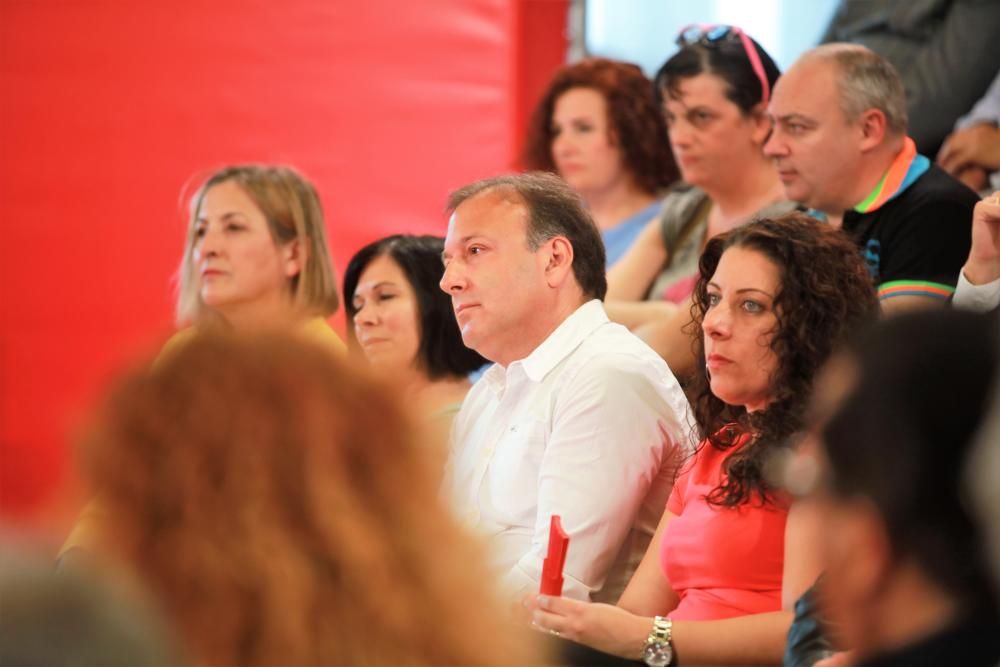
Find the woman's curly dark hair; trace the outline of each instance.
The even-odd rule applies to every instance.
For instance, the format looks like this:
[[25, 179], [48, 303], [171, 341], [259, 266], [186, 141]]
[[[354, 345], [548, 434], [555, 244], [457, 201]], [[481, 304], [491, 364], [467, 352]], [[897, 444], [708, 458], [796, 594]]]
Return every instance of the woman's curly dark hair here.
[[724, 467], [725, 481], [708, 494], [708, 502], [717, 506], [733, 507], [758, 497], [763, 503], [773, 499], [764, 471], [765, 461], [774, 449], [788, 446], [791, 437], [803, 428], [803, 414], [811, 393], [814, 375], [838, 346], [856, 329], [877, 316], [879, 309], [876, 291], [857, 246], [843, 232], [798, 212], [758, 220], [710, 239], [699, 261], [699, 277], [694, 289], [691, 327], [698, 368], [705, 369], [704, 339], [701, 328], [707, 305], [707, 287], [726, 249], [737, 247], [760, 252], [779, 268], [780, 287], [773, 304], [778, 323], [771, 345], [779, 364], [771, 382], [772, 399], [765, 410], [749, 414], [743, 406], [728, 405], [712, 393], [707, 373], [694, 373], [689, 389], [697, 420], [707, 445], [726, 451], [742, 441], [741, 434], [752, 433], [753, 440], [727, 457]]
[[651, 82], [636, 65], [602, 58], [589, 58], [561, 68], [555, 75], [533, 113], [522, 157], [523, 165], [530, 170], [556, 171], [551, 149], [553, 139], [552, 118], [556, 102], [563, 93], [575, 88], [588, 88], [600, 92], [607, 103], [610, 140], [620, 148], [626, 167], [634, 177], [638, 187], [651, 194], [668, 187], [679, 179], [678, 170], [667, 137], [666, 125]]

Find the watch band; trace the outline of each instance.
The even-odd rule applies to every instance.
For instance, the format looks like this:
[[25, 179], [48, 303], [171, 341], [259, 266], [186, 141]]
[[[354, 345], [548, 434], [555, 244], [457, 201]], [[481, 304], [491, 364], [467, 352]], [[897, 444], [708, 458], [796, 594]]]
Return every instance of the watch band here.
[[643, 653], [643, 661], [650, 667], [667, 667], [673, 659], [672, 634], [672, 621], [667, 617], [655, 616], [652, 629], [647, 638]]

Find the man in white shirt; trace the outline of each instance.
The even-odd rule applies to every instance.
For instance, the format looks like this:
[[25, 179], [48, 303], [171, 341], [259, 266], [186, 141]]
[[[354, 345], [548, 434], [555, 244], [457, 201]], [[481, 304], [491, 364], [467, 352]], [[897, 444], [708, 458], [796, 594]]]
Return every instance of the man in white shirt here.
[[554, 175], [535, 173], [487, 179], [458, 190], [449, 200], [450, 219], [443, 257], [445, 269], [440, 286], [450, 295], [465, 344], [496, 363], [470, 391], [454, 424], [447, 486], [466, 521], [490, 539], [490, 552], [509, 592], [517, 597], [538, 589], [552, 515], [559, 515], [570, 540], [564, 571], [564, 596], [615, 602], [647, 547], [662, 512], [679, 462], [690, 452], [694, 431], [689, 405], [678, 383], [661, 358], [625, 328], [609, 321], [601, 303], [606, 290], [605, 255], [599, 232], [577, 195]]
[[984, 312], [997, 309], [1000, 305], [1000, 190], [991, 196], [978, 202], [974, 209], [972, 227], [972, 242], [969, 256], [962, 270], [953, 299], [954, 305], [969, 310]]

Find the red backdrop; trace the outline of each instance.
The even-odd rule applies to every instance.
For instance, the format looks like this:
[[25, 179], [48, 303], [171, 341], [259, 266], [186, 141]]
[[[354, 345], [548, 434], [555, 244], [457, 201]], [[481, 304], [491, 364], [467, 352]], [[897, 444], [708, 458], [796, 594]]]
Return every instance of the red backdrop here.
[[0, 209], [4, 225], [0, 267], [0, 515], [11, 516], [35, 506], [66, 477], [67, 430], [124, 361], [155, 348], [171, 330], [174, 271], [181, 252], [184, 216], [179, 194], [197, 176], [226, 163], [256, 161], [294, 164], [317, 184], [326, 210], [335, 265], [340, 271], [359, 245], [394, 231], [443, 232], [442, 206], [448, 191], [471, 180], [511, 168], [527, 112], [551, 72], [564, 59], [566, 0], [434, 0], [429, 2], [296, 0], [285, 2], [137, 3], [108, 1], [4, 0], [0, 5]]

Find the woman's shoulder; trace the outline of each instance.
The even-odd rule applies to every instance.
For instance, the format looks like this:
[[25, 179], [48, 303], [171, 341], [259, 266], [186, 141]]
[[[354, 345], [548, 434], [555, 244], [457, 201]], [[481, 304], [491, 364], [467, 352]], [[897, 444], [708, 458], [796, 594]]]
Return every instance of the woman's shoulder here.
[[189, 344], [195, 338], [197, 330], [194, 326], [188, 326], [177, 331], [164, 343], [155, 359], [153, 363], [154, 367], [174, 355]]
[[346, 346], [341, 338], [325, 318], [318, 316], [306, 321], [301, 330], [302, 336], [307, 340], [318, 345], [323, 348], [328, 349], [339, 355], [346, 354]]
[[660, 194], [660, 217], [663, 218], [669, 214], [678, 215], [685, 211], [699, 206], [708, 196], [701, 188], [683, 182], [679, 182]]

